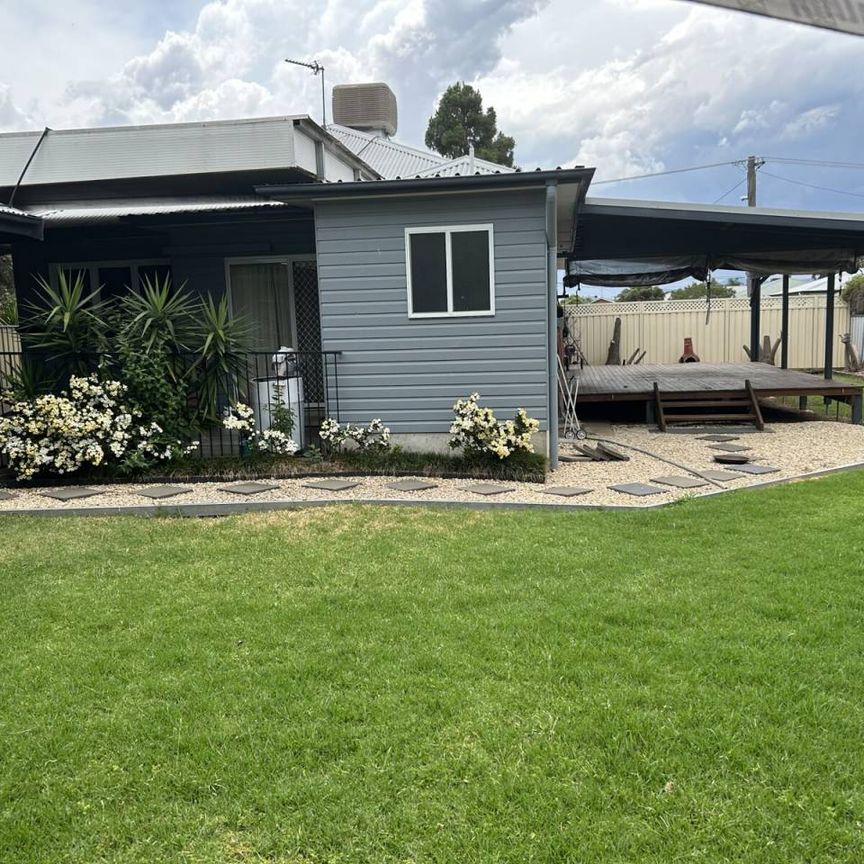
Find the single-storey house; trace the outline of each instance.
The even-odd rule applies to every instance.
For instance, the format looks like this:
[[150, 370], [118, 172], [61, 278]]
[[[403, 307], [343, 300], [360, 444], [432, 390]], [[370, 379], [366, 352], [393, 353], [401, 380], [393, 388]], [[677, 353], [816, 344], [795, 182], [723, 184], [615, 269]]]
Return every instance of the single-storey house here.
[[[382, 84], [353, 93], [349, 111], [334, 98], [335, 123], [325, 128], [304, 116], [144, 126], [0, 134], [0, 202], [0, 251], [11, 251], [19, 300], [32, 298], [38, 276], [51, 280], [59, 271], [83, 272], [89, 286], [108, 298], [148, 276], [170, 274], [192, 291], [229, 296], [232, 311], [246, 315], [254, 325], [254, 349], [268, 356], [282, 346], [335, 358], [322, 380], [308, 382], [306, 400], [353, 423], [380, 417], [402, 444], [426, 449], [446, 446], [454, 401], [474, 391], [501, 416], [510, 417], [521, 406], [540, 421], [539, 449], [556, 459], [558, 420], [556, 333], [558, 270], [566, 261], [571, 279], [588, 281], [597, 258], [627, 258], [630, 247], [642, 267], [658, 230], [649, 208], [586, 200], [593, 168], [518, 171], [467, 155], [455, 160], [399, 144], [389, 136], [395, 128], [395, 101], [380, 100]], [[693, 255], [707, 255], [712, 229], [732, 238], [731, 225], [747, 221], [741, 262], [756, 250], [781, 248], [782, 215], [760, 220], [759, 214], [699, 213], [691, 224], [685, 204], [659, 214], [670, 221], [671, 247], [655, 242], [657, 253], [678, 256], [657, 266], [697, 275]], [[823, 234], [842, 228], [843, 261], [848, 260], [852, 225], [830, 223]], [[800, 231], [782, 247], [802, 244]]]

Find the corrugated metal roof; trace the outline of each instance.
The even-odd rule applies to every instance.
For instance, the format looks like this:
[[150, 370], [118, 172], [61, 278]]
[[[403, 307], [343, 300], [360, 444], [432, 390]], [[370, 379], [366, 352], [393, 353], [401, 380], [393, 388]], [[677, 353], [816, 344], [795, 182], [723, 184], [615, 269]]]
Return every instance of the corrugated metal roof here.
[[435, 153], [408, 146], [394, 140], [331, 123], [326, 129], [347, 147], [386, 179], [405, 178], [440, 175], [445, 176], [473, 173], [487, 174], [512, 172], [514, 169], [478, 158], [474, 158], [474, 171], [470, 170], [469, 157], [465, 156], [454, 160], [450, 160]]
[[0, 215], [19, 217], [27, 219], [37, 219], [37, 217], [32, 214], [17, 209], [9, 206], [0, 204]]
[[43, 232], [43, 221], [37, 216], [7, 205], [0, 204], [0, 234], [5, 235], [24, 236], [42, 240]]
[[40, 216], [48, 226], [116, 221], [124, 217], [214, 212], [238, 210], [285, 208], [282, 202], [251, 196], [210, 196], [206, 197], [133, 199], [124, 200], [68, 202], [64, 206], [41, 209], [37, 207], [31, 208], [31, 215]]

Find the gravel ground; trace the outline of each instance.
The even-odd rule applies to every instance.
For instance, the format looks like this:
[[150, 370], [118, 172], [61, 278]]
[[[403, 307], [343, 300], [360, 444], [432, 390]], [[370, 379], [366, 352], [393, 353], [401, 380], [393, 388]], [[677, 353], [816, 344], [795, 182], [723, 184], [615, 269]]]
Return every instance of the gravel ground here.
[[[356, 477], [359, 486], [335, 493], [306, 487], [302, 479], [271, 481], [279, 488], [247, 497], [221, 491], [229, 482], [181, 484], [192, 492], [156, 502], [138, 493], [152, 484], [92, 485], [100, 494], [64, 503], [45, 497], [46, 488], [14, 490], [12, 500], [0, 500], [0, 513], [26, 509], [59, 509], [160, 505], [169, 508], [181, 504], [209, 504], [278, 501], [385, 499], [399, 500], [537, 503], [565, 506], [596, 505], [645, 506], [717, 491], [717, 486], [710, 485], [690, 490], [668, 489], [661, 494], [644, 497], [629, 496], [609, 489], [610, 484], [646, 483], [665, 475], [683, 475], [687, 473], [648, 456], [621, 448], [632, 458], [627, 462], [563, 462], [558, 470], [548, 475], [546, 484], [494, 482], [511, 490], [494, 496], [482, 496], [465, 489], [478, 481], [433, 479], [436, 488], [417, 492], [400, 492], [387, 487], [396, 477]], [[747, 453], [753, 462], [779, 468], [779, 472], [760, 476], [740, 474], [740, 478], [720, 484], [725, 488], [735, 488], [855, 463], [864, 463], [864, 427], [832, 422], [771, 424], [763, 434], [750, 430], [741, 433], [734, 443], [751, 448]], [[717, 452], [708, 446], [714, 442], [697, 439], [698, 434], [661, 434], [640, 426], [613, 426], [594, 433], [623, 445], [634, 445], [694, 469], [725, 469], [712, 461]], [[589, 487], [592, 492], [568, 499], [544, 493], [544, 488], [560, 486]], [[562, 441], [561, 454], [573, 452], [569, 443]]]

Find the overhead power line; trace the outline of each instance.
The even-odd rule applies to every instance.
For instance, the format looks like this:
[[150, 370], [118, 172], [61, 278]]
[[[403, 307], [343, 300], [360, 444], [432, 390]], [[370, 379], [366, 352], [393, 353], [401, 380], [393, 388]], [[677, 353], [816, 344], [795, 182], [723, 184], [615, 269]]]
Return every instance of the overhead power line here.
[[720, 162], [661, 171], [606, 180], [596, 181], [592, 183], [593, 186], [604, 185], [634, 180], [665, 176], [727, 166], [739, 164], [740, 160], [738, 162], [734, 161]]
[[764, 176], [770, 177], [795, 185], [816, 190], [857, 198], [864, 199], [864, 194], [813, 184], [769, 172], [763, 169], [760, 173]]
[[769, 156], [764, 156], [763, 159], [774, 162], [799, 165], [851, 169], [864, 170], [864, 163], [843, 162], [827, 160], [805, 159], [787, 157]]

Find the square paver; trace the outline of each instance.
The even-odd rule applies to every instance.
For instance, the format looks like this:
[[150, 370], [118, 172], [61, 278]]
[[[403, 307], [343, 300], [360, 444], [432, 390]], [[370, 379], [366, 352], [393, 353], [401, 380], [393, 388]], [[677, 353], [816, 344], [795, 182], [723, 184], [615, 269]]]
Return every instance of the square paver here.
[[464, 487], [464, 491], [468, 491], [477, 494], [485, 496], [492, 496], [508, 492], [513, 491], [512, 487], [503, 486], [487, 483], [479, 483]]
[[731, 471], [754, 475], [759, 475], [779, 472], [780, 469], [772, 466], [749, 463], [748, 464], [736, 465], [730, 465], [729, 470]]
[[437, 484], [425, 481], [421, 481], [408, 479], [402, 479], [386, 484], [388, 488], [404, 492], [422, 491], [438, 487]]
[[10, 493], [0, 489], [0, 501], [12, 500], [15, 496]]
[[706, 469], [701, 471], [702, 475], [712, 480], [719, 482], [725, 482], [740, 479], [740, 475], [735, 474], [725, 470]]
[[543, 489], [543, 493], [563, 497], [573, 497], [586, 494], [594, 490], [589, 488], [568, 486], [552, 486]]
[[357, 481], [349, 481], [335, 478], [326, 480], [304, 483], [303, 485], [308, 488], [334, 492], [343, 491], [360, 485]]
[[668, 490], [642, 483], [630, 483], [628, 484], [621, 484], [609, 486], [608, 489], [624, 494], [640, 497], [664, 493]]
[[748, 451], [752, 448], [750, 448], [742, 445], [727, 443], [710, 444], [708, 448], [729, 453], [738, 453]]
[[62, 501], [67, 501], [85, 498], [100, 494], [99, 491], [88, 487], [70, 487], [66, 488], [54, 489], [41, 493], [43, 496]]
[[236, 484], [231, 486], [221, 487], [219, 491], [227, 492], [238, 495], [249, 496], [259, 494], [267, 491], [271, 491], [280, 488], [276, 485], [270, 484], [263, 484], [255, 482], [245, 482]]
[[652, 482], [670, 486], [681, 489], [688, 489], [702, 487], [707, 485], [707, 481], [694, 477], [679, 475], [669, 475], [652, 479]]
[[718, 442], [726, 442], [739, 440], [739, 436], [722, 434], [707, 434], [698, 436], [696, 440], [702, 440]]
[[153, 499], [165, 499], [192, 492], [191, 488], [171, 485], [159, 485], [140, 490], [137, 494]]

